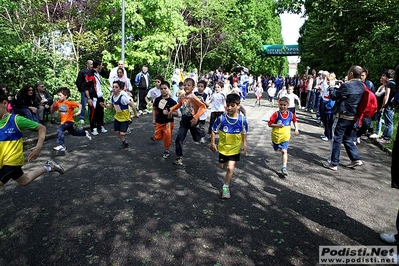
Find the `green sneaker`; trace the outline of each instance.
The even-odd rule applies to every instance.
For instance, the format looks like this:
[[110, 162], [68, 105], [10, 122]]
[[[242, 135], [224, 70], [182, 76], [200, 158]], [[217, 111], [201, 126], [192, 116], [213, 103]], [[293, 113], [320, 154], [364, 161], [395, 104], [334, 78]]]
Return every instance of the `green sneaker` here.
[[232, 196], [230, 194], [229, 187], [223, 187], [222, 190], [222, 199], [228, 199]]

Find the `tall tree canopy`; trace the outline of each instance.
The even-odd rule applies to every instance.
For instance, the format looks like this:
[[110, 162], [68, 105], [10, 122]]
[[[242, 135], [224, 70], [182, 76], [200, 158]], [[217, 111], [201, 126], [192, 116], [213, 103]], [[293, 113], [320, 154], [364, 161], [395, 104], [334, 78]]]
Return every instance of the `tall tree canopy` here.
[[399, 14], [397, 1], [389, 0], [360, 0], [356, 2], [345, 0], [308, 0], [304, 1], [278, 0], [278, 8], [280, 12], [286, 11], [299, 13], [304, 6], [307, 19], [301, 29], [299, 43], [301, 61], [298, 68], [303, 71], [307, 65], [319, 69], [334, 71], [342, 78], [351, 65], [357, 64], [367, 68], [373, 81], [377, 81], [384, 69], [393, 68], [398, 64], [399, 52], [399, 25], [397, 21]]
[[[270, 75], [287, 74], [288, 69], [286, 57], [272, 58], [260, 58], [257, 54], [264, 44], [282, 44], [281, 25], [274, 0], [226, 0], [222, 3], [217, 0], [140, 0], [138, 1], [125, 1], [125, 61], [131, 76], [140, 69], [142, 64], [148, 64], [151, 72], [170, 77], [174, 68], [182, 66], [187, 69], [198, 68], [199, 71], [209, 71], [220, 67], [226, 71], [230, 71], [235, 61], [249, 68], [252, 73]], [[86, 60], [101, 58], [107, 69], [111, 69], [121, 57], [121, 40], [122, 0], [26, 0], [14, 1], [0, 0], [0, 31], [2, 38], [0, 45], [0, 54], [2, 58], [0, 82], [5, 83], [13, 90], [20, 89], [24, 83], [34, 83], [40, 80], [46, 82], [49, 88], [54, 90], [59, 86], [74, 86], [73, 81], [78, 70], [85, 65]]]

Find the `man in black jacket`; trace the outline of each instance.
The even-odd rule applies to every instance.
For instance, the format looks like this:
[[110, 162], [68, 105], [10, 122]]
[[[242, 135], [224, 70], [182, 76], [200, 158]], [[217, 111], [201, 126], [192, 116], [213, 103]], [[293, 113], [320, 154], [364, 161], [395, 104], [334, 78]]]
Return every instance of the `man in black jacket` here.
[[86, 67], [79, 71], [75, 84], [76, 84], [78, 90], [81, 94], [81, 101], [82, 109], [80, 115], [80, 123], [83, 124], [84, 124], [84, 122], [86, 111], [87, 98], [86, 98], [84, 86], [85, 80], [85, 78], [89, 71], [90, 70], [93, 68], [93, 61], [91, 60], [87, 60], [87, 62]]
[[148, 72], [148, 67], [145, 65], [142, 66], [142, 71], [137, 74], [135, 78], [135, 84], [138, 88], [138, 101], [139, 101], [138, 105], [139, 113], [140, 115], [144, 113], [149, 113], [147, 110], [147, 105], [145, 99], [148, 90], [150, 85], [150, 76]]
[[356, 121], [357, 110], [363, 94], [364, 90], [363, 82], [361, 80], [361, 75], [363, 71], [363, 68], [355, 65], [351, 67], [348, 73], [348, 82], [343, 83], [339, 88], [329, 87], [329, 94], [332, 100], [336, 101], [335, 106], [335, 111], [334, 113], [336, 117], [334, 122], [333, 129], [334, 135], [332, 143], [331, 153], [327, 162], [323, 163], [323, 166], [337, 172], [337, 167], [340, 161], [339, 159], [341, 146], [342, 142], [351, 162], [345, 166], [352, 168], [363, 165], [361, 158], [358, 154], [357, 148], [353, 141], [353, 135], [354, 125]]

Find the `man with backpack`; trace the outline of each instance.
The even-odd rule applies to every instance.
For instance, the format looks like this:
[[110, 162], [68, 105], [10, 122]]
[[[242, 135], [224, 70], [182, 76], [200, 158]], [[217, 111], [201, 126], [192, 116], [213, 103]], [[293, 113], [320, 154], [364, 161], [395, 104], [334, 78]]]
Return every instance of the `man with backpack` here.
[[387, 80], [385, 91], [385, 95], [380, 111], [383, 115], [384, 122], [385, 124], [385, 128], [381, 137], [381, 138], [377, 139], [378, 142], [384, 144], [389, 144], [390, 142], [393, 131], [394, 113], [394, 98], [396, 90], [396, 84], [394, 80], [395, 75], [395, 71], [393, 69], [389, 69], [383, 74]]
[[339, 88], [331, 87], [329, 89], [329, 94], [332, 100], [336, 101], [334, 113], [336, 117], [335, 124], [333, 128], [334, 133], [331, 151], [328, 161], [323, 163], [324, 167], [337, 172], [337, 167], [340, 161], [340, 155], [341, 143], [343, 143], [346, 151], [351, 161], [346, 167], [352, 168], [363, 165], [361, 158], [358, 154], [356, 146], [353, 142], [352, 134], [355, 122], [356, 124], [358, 107], [364, 92], [364, 86], [361, 80], [361, 75], [363, 71], [362, 67], [355, 65], [350, 68], [348, 72], [348, 81], [342, 84]]

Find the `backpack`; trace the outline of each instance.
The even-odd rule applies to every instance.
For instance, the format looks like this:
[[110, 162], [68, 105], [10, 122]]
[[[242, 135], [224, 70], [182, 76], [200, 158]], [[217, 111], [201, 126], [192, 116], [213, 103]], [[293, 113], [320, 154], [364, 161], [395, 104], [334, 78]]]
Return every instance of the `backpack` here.
[[369, 118], [373, 116], [376, 112], [378, 107], [377, 99], [375, 95], [371, 90], [367, 88], [365, 84], [363, 84], [364, 88], [364, 92], [360, 101], [357, 112], [358, 120], [358, 126], [360, 126], [362, 122], [363, 118]]

